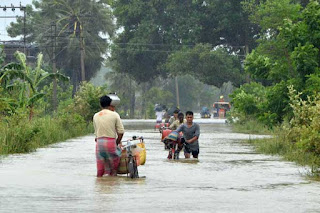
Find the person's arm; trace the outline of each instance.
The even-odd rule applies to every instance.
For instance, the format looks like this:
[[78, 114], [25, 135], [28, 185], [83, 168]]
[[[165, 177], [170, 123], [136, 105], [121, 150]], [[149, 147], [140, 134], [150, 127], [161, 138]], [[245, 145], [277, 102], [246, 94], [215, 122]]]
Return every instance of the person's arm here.
[[200, 128], [198, 124], [196, 124], [196, 127], [194, 135], [196, 135], [194, 137], [188, 140], [185, 141], [190, 144], [191, 143], [195, 142], [197, 139], [198, 141], [198, 139], [200, 135]]
[[122, 145], [121, 141], [123, 136], [123, 133], [118, 133], [118, 138], [117, 136], [116, 144], [121, 146]]
[[194, 137], [188, 140], [185, 140], [186, 142], [190, 144], [191, 143], [192, 143], [198, 139], [198, 136], [194, 136]]
[[97, 130], [96, 126], [95, 119], [93, 118], [94, 134], [95, 136], [95, 142], [97, 142], [97, 131], [96, 128]]
[[116, 129], [117, 131], [117, 139], [116, 141], [117, 145], [121, 145], [121, 141], [124, 134], [124, 128], [121, 120], [119, 115], [117, 115]]
[[179, 133], [182, 131], [183, 131], [183, 126], [185, 125], [182, 125], [178, 126], [178, 127], [175, 131]]

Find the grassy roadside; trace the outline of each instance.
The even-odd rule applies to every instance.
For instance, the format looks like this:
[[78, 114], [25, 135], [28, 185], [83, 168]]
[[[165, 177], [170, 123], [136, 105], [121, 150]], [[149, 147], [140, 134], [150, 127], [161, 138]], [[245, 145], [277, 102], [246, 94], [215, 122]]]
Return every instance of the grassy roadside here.
[[92, 124], [87, 125], [85, 121], [79, 116], [79, 117], [72, 115], [64, 115], [64, 116], [53, 118], [49, 116], [38, 118], [36, 118], [31, 121], [27, 119], [17, 117], [13, 117], [8, 120], [2, 120], [0, 123], [0, 155], [4, 155], [16, 153], [26, 153], [34, 151], [38, 148], [42, 147], [58, 142], [66, 140], [72, 138], [88, 134], [93, 132]]
[[246, 122], [240, 122], [242, 123], [236, 122], [238, 123], [232, 123], [232, 128], [234, 132], [251, 134], [268, 135], [273, 134], [273, 131], [269, 130], [267, 127], [260, 123], [254, 120], [246, 120]]
[[305, 166], [309, 166], [312, 170], [306, 175], [313, 179], [320, 180], [320, 156], [315, 155], [314, 153], [306, 152], [296, 146], [295, 144], [286, 142], [280, 136], [276, 136], [272, 138], [256, 139], [244, 141], [254, 146], [257, 152], [265, 154], [276, 155], [280, 156], [285, 160], [297, 163], [298, 165]]
[[232, 124], [233, 131], [235, 132], [251, 134], [262, 134], [274, 136], [272, 138], [254, 139], [243, 141], [246, 143], [253, 145], [257, 152], [265, 154], [282, 156], [281, 157], [285, 160], [297, 163], [298, 165], [311, 167], [311, 172], [306, 175], [313, 179], [320, 181], [320, 156], [312, 152], [307, 152], [300, 147], [295, 143], [289, 142], [287, 137], [280, 127], [276, 128], [272, 131], [258, 122], [253, 120], [248, 120], [244, 123], [238, 123]]

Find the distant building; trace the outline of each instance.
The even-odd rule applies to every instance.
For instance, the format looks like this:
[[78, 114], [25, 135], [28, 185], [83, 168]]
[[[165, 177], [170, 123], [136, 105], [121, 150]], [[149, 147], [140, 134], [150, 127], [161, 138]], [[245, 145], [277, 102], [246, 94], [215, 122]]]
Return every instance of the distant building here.
[[18, 51], [25, 53], [27, 57], [27, 61], [33, 63], [31, 62], [35, 62], [38, 52], [39, 54], [39, 49], [36, 45], [27, 43], [25, 46], [23, 41], [15, 40], [11, 40], [13, 41], [0, 41], [0, 44], [3, 45], [3, 49], [6, 56], [5, 59], [5, 63], [8, 63], [16, 60], [14, 56], [15, 52]]

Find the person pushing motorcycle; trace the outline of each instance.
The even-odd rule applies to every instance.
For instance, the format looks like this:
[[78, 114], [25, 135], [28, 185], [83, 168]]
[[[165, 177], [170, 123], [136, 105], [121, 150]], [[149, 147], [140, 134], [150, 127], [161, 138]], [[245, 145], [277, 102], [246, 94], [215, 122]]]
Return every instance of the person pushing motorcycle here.
[[198, 140], [200, 135], [200, 128], [198, 124], [193, 122], [193, 120], [194, 116], [192, 111], [187, 111], [186, 114], [186, 118], [187, 122], [179, 126], [175, 131], [184, 133], [183, 134], [184, 146], [184, 152], [185, 158], [190, 158], [191, 153], [193, 157], [194, 158], [198, 158], [199, 152], [199, 144]]

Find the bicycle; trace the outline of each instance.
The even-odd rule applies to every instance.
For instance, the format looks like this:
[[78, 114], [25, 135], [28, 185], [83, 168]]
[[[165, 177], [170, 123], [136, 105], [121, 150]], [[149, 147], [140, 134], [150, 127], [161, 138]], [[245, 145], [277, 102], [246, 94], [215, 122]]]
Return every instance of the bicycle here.
[[[136, 147], [137, 149], [137, 144], [142, 143], [144, 143], [144, 139], [142, 136], [140, 137], [133, 136], [132, 139], [130, 139], [126, 141], [122, 141], [122, 143], [127, 143], [121, 147], [125, 150], [126, 150], [126, 156], [125, 161], [126, 165], [127, 177], [129, 176], [131, 178], [139, 178], [138, 167], [138, 161], [136, 157], [133, 152]], [[140, 164], [140, 161], [139, 162]]]

